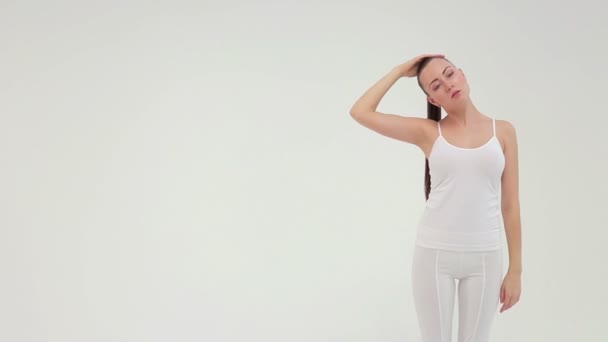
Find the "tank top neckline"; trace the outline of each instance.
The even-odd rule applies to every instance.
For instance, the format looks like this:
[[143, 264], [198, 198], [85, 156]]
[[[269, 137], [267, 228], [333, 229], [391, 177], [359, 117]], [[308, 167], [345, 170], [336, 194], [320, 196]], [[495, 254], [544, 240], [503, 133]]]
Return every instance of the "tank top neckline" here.
[[479, 146], [475, 147], [467, 148], [469, 147], [462, 147], [455, 145], [451, 143], [443, 136], [441, 128], [440, 121], [437, 122], [438, 128], [439, 138], [443, 139], [444, 142], [450, 146], [460, 150], [467, 150], [471, 151], [478, 150], [490, 144], [496, 137], [496, 129], [495, 118], [492, 118], [492, 124], [493, 132], [492, 137], [483, 144]]
[[496, 139], [496, 136], [494, 135], [488, 140], [483, 144], [477, 147], [472, 147], [470, 148], [457, 146], [451, 143], [441, 135], [442, 136], [438, 136], [438, 139], [442, 139], [446, 144], [452, 147], [460, 150], [471, 151], [478, 150], [483, 148], [488, 145]]
[[483, 144], [479, 146], [470, 148], [466, 147], [461, 147], [453, 144], [448, 141], [443, 135], [441, 129], [440, 122], [437, 122], [439, 135], [434, 142], [431, 148], [428, 159], [432, 157], [433, 153], [436, 148], [437, 142], [441, 139], [447, 145], [457, 150], [464, 151], [477, 151], [482, 149], [491, 144], [492, 142], [497, 141], [495, 121], [495, 118], [492, 118], [493, 128], [493, 133], [492, 137]]

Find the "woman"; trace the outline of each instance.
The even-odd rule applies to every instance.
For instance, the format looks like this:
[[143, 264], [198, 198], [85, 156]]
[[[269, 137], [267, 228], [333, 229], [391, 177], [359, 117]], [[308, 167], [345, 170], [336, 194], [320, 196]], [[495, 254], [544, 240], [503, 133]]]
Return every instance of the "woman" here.
[[[519, 301], [521, 289], [521, 230], [518, 183], [518, 149], [515, 128], [506, 120], [496, 120], [481, 113], [475, 106], [469, 96], [469, 86], [463, 71], [439, 54], [423, 54], [394, 68], [362, 95], [352, 107], [350, 114], [360, 124], [383, 135], [418, 146], [425, 155], [425, 189], [426, 205], [418, 225], [412, 269], [412, 280], [414, 300], [423, 342], [443, 342], [451, 340], [453, 311], [456, 294], [458, 299], [458, 342], [489, 342], [490, 329], [500, 302], [500, 312], [507, 310]], [[426, 95], [428, 106], [428, 119], [377, 112], [378, 103], [400, 77], [415, 77]], [[508, 269], [503, 279], [502, 240], [502, 226], [506, 232], [509, 259]], [[440, 117], [442, 108], [446, 113], [445, 119]]]

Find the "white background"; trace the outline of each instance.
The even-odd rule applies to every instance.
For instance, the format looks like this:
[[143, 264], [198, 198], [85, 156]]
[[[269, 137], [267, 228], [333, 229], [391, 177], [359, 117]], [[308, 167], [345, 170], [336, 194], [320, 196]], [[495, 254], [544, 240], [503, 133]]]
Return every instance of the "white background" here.
[[[601, 1], [286, 1], [4, 1], [0, 2], [0, 272], [0, 340], [15, 342], [206, 341], [315, 342], [419, 341], [410, 283], [410, 267], [416, 224], [423, 207], [424, 155], [416, 147], [384, 137], [357, 124], [347, 113], [358, 97], [394, 66], [422, 53], [443, 53], [467, 74], [474, 103], [487, 115], [513, 122], [519, 138], [523, 244], [523, 289], [521, 303], [496, 318], [492, 341], [605, 341], [607, 290], [606, 136], [608, 129], [605, 106], [608, 78], [605, 13]], [[387, 113], [426, 117], [426, 102], [414, 79], [398, 81], [378, 108]]]

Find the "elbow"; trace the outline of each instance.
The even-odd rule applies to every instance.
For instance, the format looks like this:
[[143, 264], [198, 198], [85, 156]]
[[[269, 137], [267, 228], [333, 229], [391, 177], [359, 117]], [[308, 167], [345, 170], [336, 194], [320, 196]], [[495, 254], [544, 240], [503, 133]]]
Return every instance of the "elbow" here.
[[349, 112], [350, 116], [354, 118], [359, 118], [371, 113], [375, 112], [375, 110], [377, 109], [368, 107], [355, 104], [351, 108]]
[[349, 111], [350, 116], [355, 119], [361, 118], [362, 116], [371, 111], [373, 111], [372, 109], [360, 103], [356, 103], [354, 104], [353, 104]]
[[359, 111], [361, 110], [355, 110], [354, 108], [350, 110], [349, 113], [351, 117], [352, 118], [357, 121], [359, 121], [363, 112]]

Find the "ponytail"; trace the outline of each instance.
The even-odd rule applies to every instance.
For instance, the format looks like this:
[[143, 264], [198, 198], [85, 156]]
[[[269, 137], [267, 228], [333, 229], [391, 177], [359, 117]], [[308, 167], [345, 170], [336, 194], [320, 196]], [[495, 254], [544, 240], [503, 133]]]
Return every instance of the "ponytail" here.
[[[441, 108], [432, 104], [433, 103], [427, 102], [427, 118], [438, 122], [441, 118]], [[425, 197], [428, 201], [429, 193], [430, 195], [431, 183], [429, 163], [428, 159], [425, 159], [425, 174], [424, 183]]]
[[[442, 113], [440, 107], [436, 106], [427, 100], [427, 118], [435, 121], [440, 122]], [[429, 163], [427, 158], [425, 161], [425, 167], [424, 188], [425, 196], [426, 200], [428, 200], [431, 188], [431, 181]], [[425, 90], [420, 80], [420, 72], [425, 68], [429, 61], [435, 58], [442, 58], [448, 60], [444, 57], [426, 57], [421, 59], [417, 67], [417, 78], [418, 84], [423, 91], [428, 95]]]

